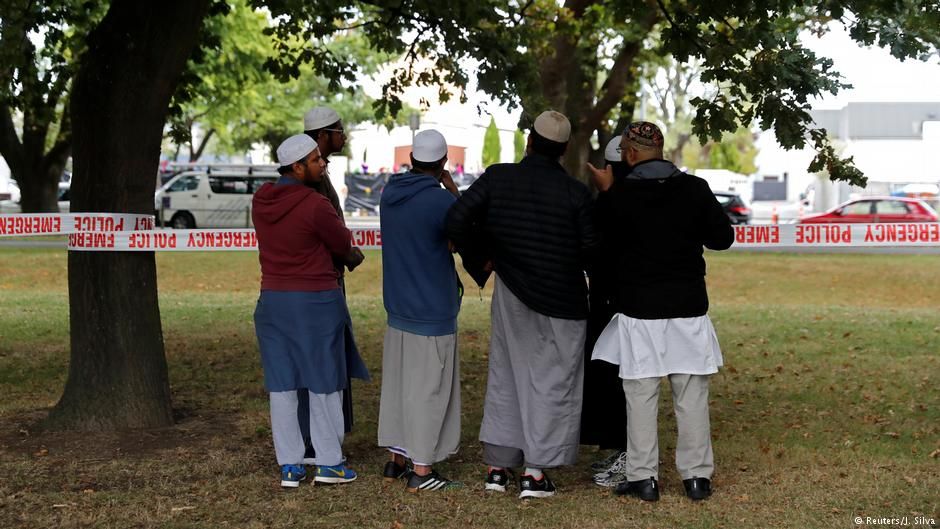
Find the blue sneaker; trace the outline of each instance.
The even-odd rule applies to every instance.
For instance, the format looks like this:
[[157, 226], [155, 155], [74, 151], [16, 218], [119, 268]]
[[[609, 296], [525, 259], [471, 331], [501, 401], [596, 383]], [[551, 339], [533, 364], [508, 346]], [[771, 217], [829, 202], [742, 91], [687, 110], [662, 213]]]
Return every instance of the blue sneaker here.
[[353, 481], [357, 478], [357, 473], [353, 470], [345, 466], [342, 462], [341, 464], [333, 466], [328, 466], [322, 465], [317, 467], [316, 471], [315, 482], [327, 483], [332, 484], [347, 483]]
[[301, 481], [306, 480], [306, 471], [302, 465], [282, 465], [281, 470], [281, 486], [287, 488], [295, 488], [299, 487]]

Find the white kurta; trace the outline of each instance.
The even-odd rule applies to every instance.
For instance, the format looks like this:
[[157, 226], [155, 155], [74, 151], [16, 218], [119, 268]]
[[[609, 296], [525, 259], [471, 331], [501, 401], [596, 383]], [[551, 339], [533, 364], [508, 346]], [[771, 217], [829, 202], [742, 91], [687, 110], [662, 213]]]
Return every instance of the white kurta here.
[[723, 360], [714, 327], [707, 315], [697, 317], [649, 320], [637, 319], [619, 313], [614, 315], [597, 340], [591, 358], [620, 366], [619, 373], [621, 379], [636, 379], [660, 377], [676, 374], [707, 375], [716, 373], [723, 364]]

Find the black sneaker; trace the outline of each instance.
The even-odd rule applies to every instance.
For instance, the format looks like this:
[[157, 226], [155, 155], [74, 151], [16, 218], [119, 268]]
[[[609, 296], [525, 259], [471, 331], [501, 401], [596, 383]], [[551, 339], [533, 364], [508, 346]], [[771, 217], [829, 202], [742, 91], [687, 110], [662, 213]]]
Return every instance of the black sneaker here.
[[509, 483], [512, 481], [512, 471], [504, 468], [505, 469], [490, 469], [487, 475], [485, 483], [485, 490], [490, 491], [505, 492]]
[[532, 498], [545, 498], [555, 495], [556, 488], [553, 483], [547, 475], [543, 473], [543, 477], [538, 480], [529, 475], [523, 475], [520, 479], [520, 491], [519, 499]]
[[645, 501], [658, 501], [660, 497], [659, 487], [656, 479], [652, 477], [647, 479], [634, 481], [627, 481], [618, 485], [613, 492], [617, 495], [628, 495], [637, 497]]
[[393, 461], [388, 461], [385, 465], [383, 472], [383, 477], [385, 481], [390, 482], [396, 481], [396, 480], [407, 477], [410, 469], [405, 465], [400, 465]]
[[428, 475], [421, 476], [412, 471], [407, 482], [407, 491], [414, 493], [421, 491], [427, 491], [448, 490], [462, 487], [462, 483], [450, 480], [440, 475], [436, 471], [432, 470]]

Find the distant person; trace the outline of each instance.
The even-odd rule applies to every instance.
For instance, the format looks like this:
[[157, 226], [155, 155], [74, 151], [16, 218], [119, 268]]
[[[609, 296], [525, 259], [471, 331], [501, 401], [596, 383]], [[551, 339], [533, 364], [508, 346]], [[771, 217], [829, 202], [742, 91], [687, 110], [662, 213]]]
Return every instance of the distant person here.
[[[663, 158], [663, 135], [656, 125], [643, 121], [630, 124], [622, 136], [621, 149], [632, 169], [625, 179], [616, 180], [611, 167], [600, 170], [588, 164], [599, 193], [595, 207], [603, 241], [602, 259], [609, 264], [612, 307], [616, 314], [596, 342], [593, 358], [618, 365], [626, 402], [627, 424], [626, 481], [616, 486], [615, 493], [632, 495], [651, 502], [659, 499], [658, 401], [661, 377], [669, 377], [678, 429], [676, 464], [688, 498], [698, 501], [710, 496], [714, 465], [708, 409], [708, 379], [723, 363], [715, 330], [707, 314], [708, 306], [703, 247], [719, 251], [730, 247], [735, 237], [730, 222], [705, 180], [685, 173]], [[670, 211], [668, 218], [662, 217], [661, 211]]]
[[[610, 271], [605, 269], [604, 259], [591, 269], [589, 294], [590, 306], [585, 345], [585, 377], [581, 429], [581, 445], [597, 445], [601, 451], [610, 451], [607, 457], [591, 465], [594, 483], [603, 487], [613, 487], [626, 480], [625, 474], [626, 456], [626, 410], [622, 384], [617, 366], [604, 361], [591, 359], [596, 340], [615, 313], [611, 303], [612, 284]], [[629, 171], [620, 148], [621, 136], [617, 135], [608, 142], [604, 152], [605, 164], [613, 169], [614, 179], [623, 179]]]
[[545, 111], [537, 117], [528, 140], [527, 155], [520, 163], [490, 165], [454, 205], [447, 218], [447, 233], [458, 249], [480, 244], [479, 234], [486, 234], [480, 250], [491, 263], [482, 268], [495, 270], [488, 379], [480, 437], [487, 469], [486, 490], [505, 491], [511, 467], [525, 467], [519, 483], [520, 498], [538, 498], [552, 496], [557, 488], [543, 470], [576, 463], [578, 453], [588, 295], [584, 272], [598, 243], [592, 222], [591, 197], [587, 187], [570, 176], [558, 162], [567, 147], [571, 128], [568, 119], [556, 111]]
[[[382, 385], [377, 442], [391, 453], [383, 473], [387, 481], [407, 477], [407, 490], [411, 492], [451, 489], [460, 484], [440, 475], [432, 466], [456, 453], [460, 443], [461, 413], [457, 320], [462, 292], [444, 227], [446, 215], [459, 193], [448, 171], [444, 169], [447, 158], [447, 143], [437, 130], [426, 130], [415, 135], [411, 152], [412, 170], [391, 176], [381, 195], [381, 229], [383, 248], [383, 295], [388, 325], [384, 340]], [[413, 472], [407, 473], [407, 459], [413, 463]]]
[[[345, 226], [345, 219], [339, 196], [331, 181], [329, 167], [329, 157], [333, 154], [341, 152], [346, 143], [346, 136], [344, 127], [340, 117], [336, 111], [329, 107], [322, 106], [311, 109], [304, 116], [304, 133], [311, 137], [316, 143], [326, 166], [322, 178], [310, 186], [328, 199]], [[343, 256], [334, 257], [334, 266], [339, 276], [339, 284], [345, 298], [345, 269], [351, 272], [362, 263], [365, 257], [358, 247], [353, 246], [350, 252]], [[306, 436], [307, 428], [308, 407], [305, 392], [301, 391], [299, 395], [298, 417], [303, 432], [305, 432], [306, 464], [313, 464], [315, 454], [310, 439]], [[351, 380], [349, 387], [343, 394], [343, 411], [345, 432], [350, 432], [354, 422], [351, 385]]]
[[345, 432], [342, 408], [342, 393], [348, 389], [349, 377], [368, 379], [368, 372], [360, 357], [353, 337], [351, 322], [332, 259], [349, 254], [351, 247], [351, 236], [327, 198], [307, 187], [320, 181], [325, 167], [316, 144], [309, 136], [301, 134], [286, 139], [277, 150], [280, 177], [276, 183], [266, 183], [253, 195], [252, 218], [257, 235], [261, 268], [261, 292], [254, 315], [255, 325], [264, 370], [265, 386], [270, 396], [272, 434], [283, 487], [297, 487], [305, 478], [303, 437], [297, 420], [298, 390], [304, 390], [309, 400], [308, 429], [316, 455], [316, 482], [343, 483], [356, 479], [356, 473], [345, 465], [341, 447]]

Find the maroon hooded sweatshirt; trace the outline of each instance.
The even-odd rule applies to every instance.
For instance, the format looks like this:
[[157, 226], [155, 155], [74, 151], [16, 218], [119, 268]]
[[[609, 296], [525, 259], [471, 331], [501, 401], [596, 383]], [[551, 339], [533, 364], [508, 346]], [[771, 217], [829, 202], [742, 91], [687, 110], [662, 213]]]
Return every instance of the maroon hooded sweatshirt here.
[[345, 256], [351, 250], [351, 233], [344, 225], [330, 201], [324, 196], [292, 179], [282, 178], [278, 184], [266, 183], [254, 195], [252, 202], [252, 218], [257, 235], [262, 276], [261, 289], [279, 291], [323, 291], [339, 288], [337, 272], [333, 265], [332, 255]]

